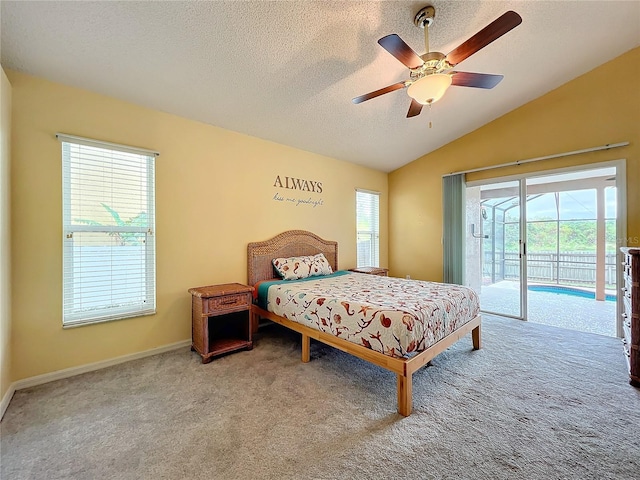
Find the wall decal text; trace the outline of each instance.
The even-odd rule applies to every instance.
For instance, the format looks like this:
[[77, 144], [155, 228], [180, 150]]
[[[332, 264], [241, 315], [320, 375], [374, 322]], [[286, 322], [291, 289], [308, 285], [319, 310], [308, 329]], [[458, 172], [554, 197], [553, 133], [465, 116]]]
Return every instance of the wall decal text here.
[[[322, 182], [313, 180], [308, 180], [285, 176], [277, 175], [272, 186], [279, 188], [290, 190], [297, 190], [302, 192], [319, 194], [323, 192], [323, 186]], [[283, 204], [291, 204], [296, 206], [306, 205], [314, 207], [323, 206], [323, 198], [317, 198], [315, 199], [308, 195], [296, 196], [291, 192], [276, 192], [272, 199]]]
[[313, 192], [318, 193], [322, 193], [322, 182], [293, 178], [286, 176], [284, 178], [284, 184], [279, 175], [276, 178], [273, 186], [282, 188]]

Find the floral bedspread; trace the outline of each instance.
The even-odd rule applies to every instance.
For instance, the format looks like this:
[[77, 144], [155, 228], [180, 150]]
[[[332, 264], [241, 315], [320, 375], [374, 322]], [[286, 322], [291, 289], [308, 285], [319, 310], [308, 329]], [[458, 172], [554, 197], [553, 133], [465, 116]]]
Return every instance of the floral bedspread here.
[[300, 280], [271, 282], [262, 285], [259, 290], [266, 291], [266, 310], [285, 318], [364, 346], [392, 357], [404, 357], [426, 349], [474, 318], [479, 314], [479, 298], [473, 290], [463, 286], [346, 272], [341, 271], [331, 275]]

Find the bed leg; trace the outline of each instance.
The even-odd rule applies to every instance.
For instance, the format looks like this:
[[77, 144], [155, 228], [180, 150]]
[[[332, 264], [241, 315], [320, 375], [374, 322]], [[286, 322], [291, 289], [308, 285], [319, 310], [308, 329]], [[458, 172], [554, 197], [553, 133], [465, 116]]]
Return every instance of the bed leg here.
[[258, 333], [260, 319], [260, 315], [252, 310], [251, 313], [251, 324], [252, 334], [254, 335]]
[[310, 338], [308, 335], [302, 334], [302, 362], [306, 363], [310, 361]]
[[473, 350], [477, 350], [482, 348], [481, 339], [481, 325], [478, 325], [477, 327], [472, 330], [472, 334]]
[[398, 413], [406, 417], [410, 415], [412, 411], [412, 374], [404, 375], [397, 373], [397, 381]]

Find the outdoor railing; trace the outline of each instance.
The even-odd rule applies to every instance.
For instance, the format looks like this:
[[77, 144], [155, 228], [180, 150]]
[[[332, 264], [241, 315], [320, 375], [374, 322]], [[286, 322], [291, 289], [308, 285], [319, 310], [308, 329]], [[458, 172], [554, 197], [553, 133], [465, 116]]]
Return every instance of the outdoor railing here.
[[[592, 253], [568, 252], [559, 254], [555, 253], [528, 253], [527, 258], [527, 276], [529, 280], [543, 283], [595, 285], [596, 277], [596, 255]], [[519, 263], [519, 254], [515, 252], [505, 252], [503, 260], [496, 258], [496, 279], [516, 279], [520, 278]], [[605, 261], [605, 284], [610, 285], [616, 285], [616, 253], [606, 254]], [[485, 257], [485, 267], [491, 267], [491, 254], [487, 253]]]

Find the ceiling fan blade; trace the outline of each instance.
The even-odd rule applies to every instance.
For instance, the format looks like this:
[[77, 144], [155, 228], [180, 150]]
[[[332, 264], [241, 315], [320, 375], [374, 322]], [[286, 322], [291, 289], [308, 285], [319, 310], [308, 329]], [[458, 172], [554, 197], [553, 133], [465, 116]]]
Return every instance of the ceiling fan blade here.
[[394, 84], [378, 90], [356, 97], [352, 99], [353, 104], [358, 104], [365, 101], [379, 96], [393, 91], [405, 88], [406, 86], [404, 82], [401, 82]]
[[452, 65], [456, 65], [514, 28], [522, 22], [520, 15], [513, 11], [508, 11], [497, 19], [456, 48], [446, 56], [446, 60]]
[[416, 99], [412, 99], [412, 101], [409, 110], [407, 114], [407, 118], [413, 117], [419, 115], [421, 112], [423, 105], [415, 100]]
[[421, 57], [414, 51], [396, 34], [391, 34], [379, 39], [378, 42], [382, 47], [406, 66], [411, 69], [420, 67], [424, 63]]
[[462, 72], [454, 71], [452, 78], [452, 85], [458, 86], [471, 87], [490, 89], [494, 87], [503, 79], [503, 75], [487, 74], [480, 73]]

